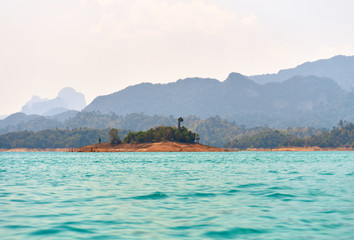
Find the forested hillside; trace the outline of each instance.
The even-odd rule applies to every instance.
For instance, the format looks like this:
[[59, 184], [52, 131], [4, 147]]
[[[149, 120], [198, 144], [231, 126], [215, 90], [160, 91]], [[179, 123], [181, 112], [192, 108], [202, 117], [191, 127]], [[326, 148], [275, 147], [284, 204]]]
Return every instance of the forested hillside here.
[[[109, 140], [108, 129], [100, 129], [78, 128], [79, 129], [67, 130], [59, 129], [43, 130], [38, 132], [24, 131], [19, 132], [0, 135], [0, 148], [6, 149], [15, 148], [74, 148], [81, 147], [99, 142], [99, 138], [103, 142], [108, 142]], [[121, 130], [120, 132], [121, 136], [119, 137], [124, 137], [127, 133], [127, 131]]]
[[[109, 128], [125, 129], [125, 132], [132, 131], [144, 131], [157, 126], [177, 126], [177, 118], [172, 116], [157, 116], [159, 115], [150, 116], [143, 114], [130, 114], [124, 117], [113, 114], [102, 114], [95, 112], [81, 112], [72, 117], [66, 118], [61, 116], [62, 121], [55, 119], [51, 119], [36, 115], [32, 116], [28, 116], [24, 114], [16, 114], [7, 118], [12, 119], [16, 116], [16, 125], [7, 125], [6, 128], [0, 129], [0, 133], [16, 132], [31, 131], [36, 132], [48, 129], [75, 129], [79, 128], [102, 129], [111, 129]], [[217, 147], [222, 147], [231, 140], [237, 137], [246, 136], [265, 130], [270, 130], [271, 128], [267, 126], [248, 128], [244, 125], [237, 124], [236, 122], [227, 120], [217, 116], [205, 119], [201, 119], [194, 116], [185, 116], [183, 125], [192, 131], [199, 134], [200, 138], [200, 143]], [[297, 128], [289, 128], [290, 133], [302, 137], [320, 133], [324, 130], [311, 127], [299, 127]], [[8, 124], [12, 122], [7, 119], [3, 120]], [[17, 119], [22, 117], [24, 120]]]
[[250, 148], [273, 148], [294, 146], [297, 147], [308, 147], [315, 146], [325, 148], [330, 148], [343, 147], [354, 148], [354, 124], [341, 121], [338, 124], [338, 126], [329, 131], [325, 131], [320, 134], [305, 137], [301, 137], [298, 135], [291, 134], [291, 131], [285, 130], [267, 130], [263, 131], [247, 136], [239, 137], [225, 144], [226, 147], [243, 149]]
[[[117, 116], [113, 114], [104, 115], [96, 113], [80, 113], [74, 119], [70, 119], [66, 122], [67, 126], [71, 125], [73, 129], [70, 128], [35, 131], [21, 131], [0, 135], [0, 148], [27, 147], [35, 148], [48, 147], [52, 148], [57, 147], [76, 147], [97, 142], [99, 137], [106, 142], [108, 141], [108, 129], [115, 128], [119, 129], [120, 137], [122, 140], [129, 131], [144, 131], [157, 126], [177, 126], [177, 119], [173, 117], [147, 116], [143, 114], [132, 114], [125, 117]], [[184, 118], [183, 126], [198, 134], [200, 138], [200, 143], [217, 147], [222, 147], [233, 139], [251, 136], [261, 132], [274, 130], [266, 126], [251, 128], [223, 119], [218, 116], [203, 120], [192, 116]], [[296, 128], [288, 128], [285, 130], [281, 130], [292, 136], [303, 138], [323, 133], [326, 129], [318, 129], [311, 127], [300, 127]], [[75, 127], [77, 122], [86, 127]], [[231, 146], [229, 142], [228, 146]]]
[[353, 92], [348, 92], [344, 90], [334, 81], [328, 78], [322, 78], [314, 76], [295, 76], [283, 82], [274, 82], [263, 84], [259, 84], [238, 73], [232, 73], [225, 81], [221, 82], [215, 79], [190, 78], [167, 84], [157, 84], [145, 83], [133, 86], [109, 95], [98, 97], [83, 110], [87, 112], [97, 111], [105, 114], [112, 113], [124, 115], [135, 113], [144, 113], [148, 115], [177, 116], [184, 116], [193, 115], [203, 119], [218, 115], [223, 118], [251, 127], [266, 125], [276, 128], [299, 127], [297, 126], [331, 127], [341, 119], [354, 121]]

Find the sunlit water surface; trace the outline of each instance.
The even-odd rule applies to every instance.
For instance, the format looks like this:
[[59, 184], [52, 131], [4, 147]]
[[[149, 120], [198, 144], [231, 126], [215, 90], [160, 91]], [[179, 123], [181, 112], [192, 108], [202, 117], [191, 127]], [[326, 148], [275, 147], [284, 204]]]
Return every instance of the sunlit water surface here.
[[241, 153], [0, 153], [0, 239], [215, 239], [354, 239], [354, 152], [243, 152]]

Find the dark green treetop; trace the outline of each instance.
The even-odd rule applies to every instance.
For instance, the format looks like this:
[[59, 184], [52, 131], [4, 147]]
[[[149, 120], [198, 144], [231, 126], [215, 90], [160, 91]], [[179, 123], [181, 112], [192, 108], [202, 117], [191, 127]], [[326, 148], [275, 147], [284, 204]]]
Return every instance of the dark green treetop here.
[[118, 144], [122, 143], [122, 142], [119, 137], [118, 134], [118, 130], [114, 128], [112, 128], [109, 132], [110, 139], [110, 143], [113, 144]]
[[173, 127], [169, 127], [159, 126], [161, 127], [152, 128], [145, 132], [143, 131], [135, 132], [131, 132], [124, 137], [124, 142], [129, 143], [144, 143], [159, 142], [168, 141], [188, 143], [194, 143], [196, 139], [197, 134], [190, 131], [186, 128], [182, 126], [179, 131], [177, 128]]

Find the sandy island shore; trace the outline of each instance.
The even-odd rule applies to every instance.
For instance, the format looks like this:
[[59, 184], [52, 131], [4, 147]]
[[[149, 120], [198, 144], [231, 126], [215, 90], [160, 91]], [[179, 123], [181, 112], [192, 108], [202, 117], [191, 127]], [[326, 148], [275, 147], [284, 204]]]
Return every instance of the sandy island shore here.
[[[191, 144], [171, 142], [159, 142], [157, 143], [129, 144], [112, 145], [108, 143], [96, 144], [87, 146], [80, 148], [73, 149], [70, 151], [77, 152], [236, 152], [241, 150], [237, 149], [232, 149], [220, 148], [199, 144], [195, 143]], [[284, 147], [280, 148], [271, 149], [255, 148], [250, 148], [242, 151], [268, 151], [266, 152], [274, 151], [278, 152], [283, 151], [353, 151], [353, 148], [331, 148], [309, 147]]]
[[347, 148], [343, 147], [339, 148], [331, 148], [309, 147], [285, 147], [272, 149], [254, 148], [249, 148], [245, 150], [219, 148], [195, 143], [193, 144], [188, 144], [172, 142], [160, 142], [158, 143], [130, 144], [126, 144], [112, 145], [108, 143], [104, 143], [91, 145], [79, 148], [66, 148], [44, 149], [15, 148], [13, 149], [0, 149], [0, 152], [226, 152], [249, 151], [265, 152], [296, 151], [354, 151], [354, 148]]
[[91, 145], [80, 148], [73, 149], [70, 151], [77, 152], [219, 152], [232, 151], [232, 150], [221, 148], [213, 147], [195, 143], [191, 144], [171, 142], [160, 142], [156, 143], [152, 143], [130, 144], [125, 143], [116, 145], [112, 145], [108, 143], [104, 143]]

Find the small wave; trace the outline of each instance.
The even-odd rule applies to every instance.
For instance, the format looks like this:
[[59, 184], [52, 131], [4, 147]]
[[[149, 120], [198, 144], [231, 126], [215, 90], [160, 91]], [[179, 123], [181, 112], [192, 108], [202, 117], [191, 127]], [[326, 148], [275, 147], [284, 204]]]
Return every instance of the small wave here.
[[70, 226], [66, 225], [62, 225], [60, 226], [47, 229], [38, 230], [31, 233], [31, 235], [53, 235], [64, 231], [68, 231], [80, 233], [95, 233], [92, 231], [87, 229], [75, 227]]
[[136, 196], [137, 197], [132, 197], [133, 199], [144, 200], [149, 200], [162, 199], [170, 197], [168, 195], [161, 192], [154, 192], [154, 193], [146, 195]]
[[251, 183], [249, 184], [242, 184], [237, 186], [237, 188], [247, 188], [254, 187], [263, 186], [266, 184], [260, 183]]
[[187, 198], [191, 198], [189, 197], [193, 198], [198, 197], [196, 198], [210, 197], [214, 197], [217, 195], [213, 193], [197, 192], [196, 192], [194, 193], [187, 194], [181, 195], [177, 195], [180, 197]]
[[317, 196], [315, 197], [322, 196], [332, 197], [335, 195], [332, 195], [324, 191], [317, 189], [315, 190], [310, 190], [308, 194], [310, 196]]
[[71, 226], [69, 227], [78, 226], [90, 226], [99, 224], [100, 225], [106, 225], [106, 226], [110, 225], [127, 224], [138, 224], [135, 222], [119, 220], [118, 219], [116, 220], [93, 220], [75, 221], [71, 221], [65, 222], [61, 225], [66, 226]]
[[188, 178], [187, 181], [197, 181], [201, 179], [198, 178]]
[[240, 235], [254, 234], [258, 234], [267, 233], [267, 231], [263, 229], [242, 228], [237, 227], [229, 230], [223, 231], [211, 231], [204, 234], [207, 236], [213, 238], [232, 238], [236, 237]]
[[9, 201], [13, 202], [17, 202], [21, 203], [28, 202], [26, 200], [18, 199], [12, 199]]
[[335, 210], [328, 210], [324, 211], [320, 211], [319, 213], [323, 213], [328, 214], [336, 213], [339, 211]]
[[40, 204], [38, 205], [52, 204], [53, 202], [46, 201], [34, 200], [30, 202], [33, 204]]
[[309, 199], [300, 199], [297, 201], [304, 202], [315, 202], [315, 200]]
[[343, 225], [339, 224], [322, 224], [322, 227], [332, 229], [336, 229], [341, 227]]
[[81, 233], [95, 233], [92, 231], [87, 229], [75, 227], [69, 226], [64, 225], [66, 226], [62, 226], [62, 228], [63, 228], [70, 231]]
[[208, 193], [198, 192], [196, 193], [195, 193], [191, 196], [200, 197], [213, 197], [217, 195], [213, 193]]
[[169, 229], [176, 230], [187, 230], [191, 229], [202, 228], [210, 226], [209, 224], [198, 224], [196, 225], [187, 225], [175, 226], [169, 227]]
[[5, 225], [4, 228], [14, 229], [27, 228], [34, 228], [32, 226], [22, 225]]
[[31, 235], [48, 235], [60, 233], [63, 230], [61, 230], [57, 228], [52, 228], [48, 229], [38, 230], [31, 233]]
[[72, 213], [61, 213], [59, 214], [42, 214], [34, 215], [30, 215], [30, 217], [35, 218], [59, 218], [65, 216], [75, 216], [78, 214]]
[[2, 193], [0, 193], [0, 197], [7, 197], [11, 195], [10, 193], [6, 192]]
[[241, 191], [236, 189], [231, 189], [233, 190], [230, 190], [225, 193], [226, 195], [230, 195]]
[[352, 172], [350, 173], [345, 174], [348, 176], [354, 176], [354, 172]]
[[294, 189], [292, 187], [286, 186], [274, 186], [276, 187], [271, 187], [267, 189], [274, 190], [285, 190]]
[[265, 196], [268, 197], [281, 199], [286, 198], [293, 198], [297, 196], [295, 196], [290, 194], [276, 193], [272, 193], [274, 194], [269, 194]]
[[328, 172], [320, 172], [317, 174], [322, 175], [334, 175], [334, 173]]
[[265, 216], [260, 216], [260, 218], [272, 219], [276, 219], [276, 217], [267, 215], [263, 215]]

